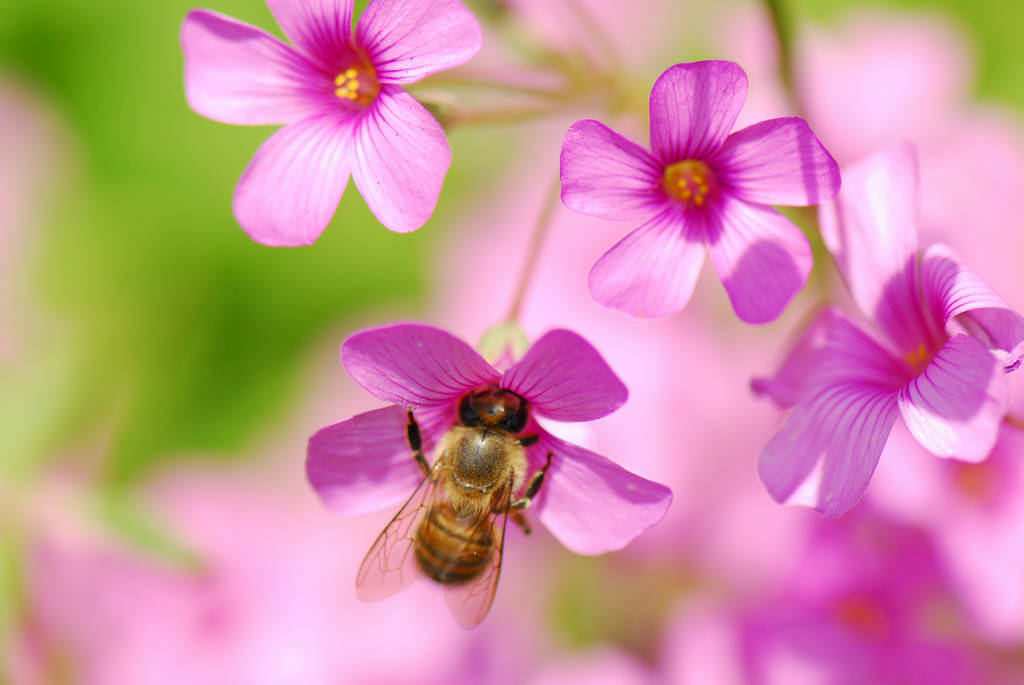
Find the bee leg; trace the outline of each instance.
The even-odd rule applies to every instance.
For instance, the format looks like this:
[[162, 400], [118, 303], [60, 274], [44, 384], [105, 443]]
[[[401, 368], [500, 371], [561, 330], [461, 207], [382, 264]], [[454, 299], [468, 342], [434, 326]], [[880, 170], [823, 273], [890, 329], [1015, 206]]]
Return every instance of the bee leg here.
[[523, 531], [524, 535], [530, 535], [532, 531], [525, 517], [520, 510], [510, 510], [509, 514], [511, 518]]
[[425, 476], [430, 475], [430, 467], [422, 451], [422, 439], [418, 423], [414, 417], [412, 408], [407, 408], [407, 415], [408, 419], [407, 426], [407, 437], [410, 448], [413, 450], [413, 456], [423, 471]]
[[539, 440], [539, 435], [535, 434], [530, 434], [517, 439], [515, 442], [519, 445], [524, 447], [528, 447], [536, 444]]
[[546, 461], [543, 467], [535, 472], [531, 478], [522, 497], [519, 499], [509, 504], [509, 509], [512, 510], [524, 509], [529, 507], [533, 498], [537, 495], [544, 481], [545, 472], [550, 466], [552, 456], [554, 452], [548, 451]]

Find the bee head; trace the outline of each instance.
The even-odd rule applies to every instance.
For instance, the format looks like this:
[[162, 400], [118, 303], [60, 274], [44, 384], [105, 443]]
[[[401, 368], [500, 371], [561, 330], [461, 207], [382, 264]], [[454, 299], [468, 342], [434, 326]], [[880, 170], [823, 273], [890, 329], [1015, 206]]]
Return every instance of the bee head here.
[[526, 400], [512, 391], [495, 386], [491, 386], [486, 389], [475, 391], [463, 397], [459, 406], [459, 419], [464, 426], [481, 426], [499, 429], [511, 433], [519, 433], [525, 428], [528, 418], [528, 404]]

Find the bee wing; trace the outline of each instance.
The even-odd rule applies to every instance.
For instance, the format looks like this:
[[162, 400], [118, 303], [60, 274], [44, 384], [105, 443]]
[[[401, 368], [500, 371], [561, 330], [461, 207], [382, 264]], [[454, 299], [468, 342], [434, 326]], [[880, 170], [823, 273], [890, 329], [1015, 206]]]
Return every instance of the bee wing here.
[[[457, 622], [464, 628], [468, 629], [477, 625], [485, 618], [491, 607], [496, 592], [501, 569], [505, 530], [509, 514], [509, 505], [511, 501], [511, 479], [505, 487], [498, 504], [493, 511], [483, 516], [473, 529], [477, 530], [484, 526], [490, 526], [493, 531], [495, 547], [488, 566], [480, 576], [465, 584], [445, 587], [445, 596], [447, 604]], [[476, 537], [468, 534], [471, 539]]]
[[422, 575], [415, 558], [414, 547], [416, 531], [423, 514], [434, 497], [439, 482], [433, 470], [421, 482], [417, 488], [380, 534], [366, 555], [359, 568], [356, 579], [356, 594], [362, 601], [376, 601], [395, 594]]

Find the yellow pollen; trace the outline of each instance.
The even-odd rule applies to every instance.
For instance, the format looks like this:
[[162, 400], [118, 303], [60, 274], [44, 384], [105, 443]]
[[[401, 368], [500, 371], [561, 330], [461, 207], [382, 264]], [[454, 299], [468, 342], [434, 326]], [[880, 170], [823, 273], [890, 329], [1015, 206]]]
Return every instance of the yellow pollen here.
[[710, 168], [705, 162], [694, 159], [690, 159], [671, 164], [664, 170], [663, 187], [670, 197], [687, 205], [702, 207], [717, 188], [717, 182]]
[[904, 355], [904, 359], [916, 370], [920, 369], [930, 360], [930, 356], [924, 343], [919, 343], [919, 345], [912, 351]]
[[334, 93], [338, 98], [349, 101], [355, 101], [363, 105], [368, 105], [374, 100], [379, 92], [380, 87], [373, 69], [368, 63], [360, 63], [359, 65], [347, 68], [335, 76], [334, 83], [336, 87]]

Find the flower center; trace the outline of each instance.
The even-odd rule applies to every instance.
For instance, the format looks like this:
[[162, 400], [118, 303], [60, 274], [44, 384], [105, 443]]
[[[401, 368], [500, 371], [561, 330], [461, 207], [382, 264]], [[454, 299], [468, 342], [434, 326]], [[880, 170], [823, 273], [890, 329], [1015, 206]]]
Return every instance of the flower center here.
[[362, 105], [369, 105], [379, 93], [380, 87], [375, 71], [371, 65], [362, 61], [350, 66], [336, 76], [334, 80], [335, 87], [334, 94], [341, 99], [355, 102]]
[[834, 616], [837, 621], [849, 629], [866, 637], [872, 638], [884, 638], [888, 636], [890, 629], [889, 621], [884, 607], [874, 598], [867, 596], [857, 594], [839, 598], [834, 607]]
[[717, 182], [709, 166], [702, 161], [694, 159], [688, 159], [669, 165], [664, 172], [664, 187], [669, 196], [687, 205], [701, 207], [707, 202], [709, 197], [717, 189]]
[[931, 360], [932, 356], [924, 343], [920, 343], [917, 347], [904, 355], [904, 358], [912, 368], [915, 373], [921, 373]]

